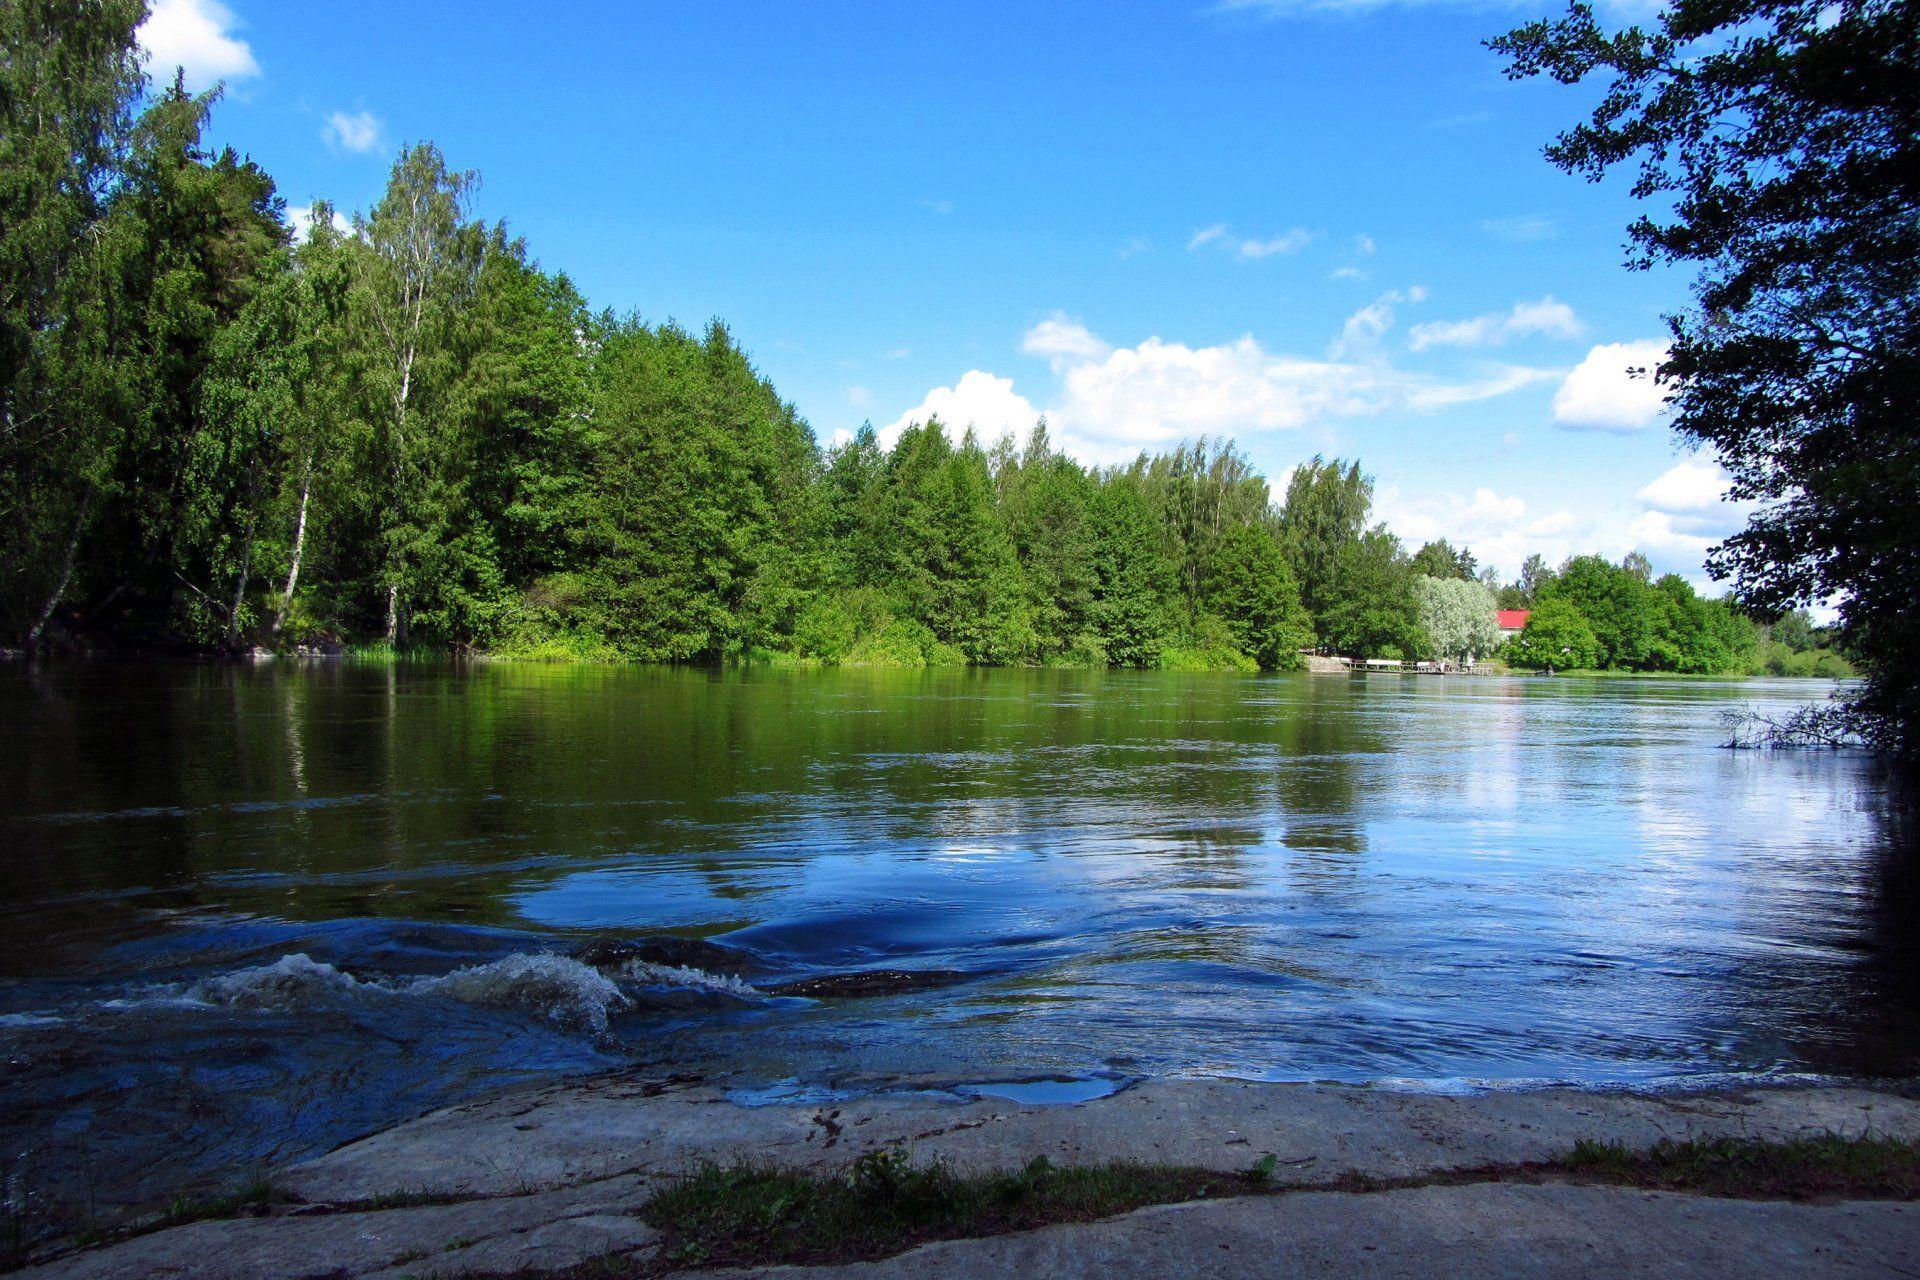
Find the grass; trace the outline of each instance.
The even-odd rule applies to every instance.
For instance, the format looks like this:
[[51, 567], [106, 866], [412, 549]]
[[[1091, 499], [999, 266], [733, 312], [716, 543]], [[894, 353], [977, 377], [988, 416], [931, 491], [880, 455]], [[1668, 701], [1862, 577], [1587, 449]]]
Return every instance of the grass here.
[[1828, 1135], [1772, 1143], [1747, 1139], [1665, 1140], [1646, 1150], [1637, 1152], [1619, 1144], [1582, 1140], [1559, 1163], [1566, 1171], [1624, 1185], [1739, 1198], [1807, 1198], [1826, 1197], [1920, 1199], [1920, 1144], [1889, 1138]]
[[[1055, 1166], [1043, 1155], [1014, 1170], [962, 1172], [941, 1161], [916, 1166], [899, 1147], [870, 1152], [839, 1170], [708, 1164], [660, 1188], [637, 1212], [664, 1237], [656, 1259], [611, 1256], [545, 1275], [573, 1280], [651, 1275], [666, 1267], [813, 1265], [882, 1259], [931, 1241], [994, 1236], [1056, 1224], [1097, 1221], [1154, 1205], [1213, 1198], [1318, 1191], [1372, 1193], [1436, 1185], [1570, 1181], [1752, 1199], [1920, 1199], [1920, 1142], [1829, 1134], [1784, 1141], [1737, 1139], [1666, 1140], [1645, 1149], [1586, 1139], [1552, 1160], [1385, 1178], [1349, 1171], [1320, 1183], [1277, 1182], [1277, 1158], [1268, 1153], [1240, 1172], [1130, 1162]], [[287, 1200], [267, 1178], [257, 1177], [216, 1198], [177, 1201], [147, 1230], [233, 1215], [250, 1206]], [[455, 1202], [463, 1197], [404, 1191], [335, 1207], [339, 1212]], [[473, 1243], [462, 1238], [444, 1246], [449, 1252]]]
[[1664, 1141], [1644, 1151], [1585, 1139], [1556, 1160], [1399, 1178], [1373, 1178], [1353, 1171], [1316, 1185], [1278, 1185], [1271, 1154], [1238, 1173], [1136, 1163], [1054, 1166], [1041, 1156], [1019, 1170], [963, 1174], [940, 1162], [916, 1167], [900, 1149], [873, 1151], [838, 1173], [747, 1165], [707, 1165], [658, 1192], [639, 1212], [664, 1235], [664, 1261], [677, 1266], [815, 1265], [877, 1259], [935, 1240], [984, 1237], [1062, 1223], [1095, 1221], [1151, 1205], [1208, 1198], [1325, 1190], [1367, 1193], [1446, 1183], [1570, 1180], [1740, 1198], [1920, 1198], [1920, 1144], [1885, 1138], [1826, 1136], [1779, 1142], [1732, 1139]]
[[275, 1186], [270, 1177], [263, 1173], [256, 1173], [226, 1192], [206, 1197], [177, 1197], [170, 1201], [157, 1220], [144, 1230], [158, 1230], [204, 1220], [230, 1218], [249, 1206], [288, 1202], [289, 1198]]
[[817, 1264], [883, 1258], [928, 1241], [994, 1235], [1063, 1222], [1093, 1221], [1149, 1205], [1252, 1191], [1258, 1184], [1251, 1175], [1132, 1163], [1055, 1167], [1043, 1156], [1014, 1171], [963, 1173], [942, 1162], [915, 1167], [898, 1149], [870, 1152], [837, 1174], [751, 1165], [707, 1165], [661, 1190], [641, 1209], [642, 1218], [663, 1232], [666, 1260], [681, 1265]]

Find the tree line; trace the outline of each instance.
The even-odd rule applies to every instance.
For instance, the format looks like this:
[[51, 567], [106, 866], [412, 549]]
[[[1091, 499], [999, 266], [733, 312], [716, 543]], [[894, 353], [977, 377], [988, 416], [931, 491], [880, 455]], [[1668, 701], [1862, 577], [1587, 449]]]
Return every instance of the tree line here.
[[1750, 621], [1679, 580], [1585, 556], [1503, 585], [1443, 541], [1409, 552], [1372, 514], [1372, 482], [1356, 461], [1315, 459], [1295, 469], [1281, 498], [1231, 443], [1199, 441], [1122, 466], [1088, 467], [1054, 449], [1045, 426], [989, 445], [930, 420], [883, 444], [871, 427], [826, 450], [717, 321], [697, 332], [590, 308], [565, 275], [542, 268], [519, 238], [473, 214], [475, 182], [427, 142], [404, 148], [377, 203], [350, 218], [317, 204], [296, 237], [272, 178], [251, 161], [203, 141], [214, 96], [146, 85], [133, 43], [141, 4], [38, 0], [0, 10], [0, 451], [0, 625], [15, 644], [229, 649], [330, 641], [395, 651], [425, 645], [514, 655], [703, 663], [758, 660], [879, 665], [975, 664], [1288, 669], [1308, 650], [1411, 660], [1485, 658], [1499, 648], [1495, 604], [1536, 609], [1514, 658], [1539, 665], [1707, 672], [1748, 670], [1761, 640]]

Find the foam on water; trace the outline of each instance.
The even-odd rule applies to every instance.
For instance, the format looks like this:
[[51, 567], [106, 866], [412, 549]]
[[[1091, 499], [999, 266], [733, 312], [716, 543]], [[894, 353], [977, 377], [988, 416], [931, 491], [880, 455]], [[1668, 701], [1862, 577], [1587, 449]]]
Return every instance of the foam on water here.
[[610, 1017], [632, 1003], [613, 981], [597, 970], [578, 961], [552, 953], [513, 954], [493, 962], [465, 967], [440, 977], [414, 979], [407, 987], [410, 992], [446, 996], [467, 1003], [528, 1013], [565, 1028], [599, 1034], [607, 1031]]
[[[177, 995], [193, 1002], [239, 1010], [284, 1011], [303, 1008], [330, 997], [379, 989], [377, 984], [361, 981], [327, 963], [315, 961], [305, 953], [292, 953], [272, 963], [208, 977], [177, 991]], [[174, 992], [156, 993], [163, 1002]]]
[[718, 994], [746, 999], [759, 998], [763, 993], [742, 979], [713, 973], [693, 966], [673, 966], [635, 959], [616, 965], [613, 971], [623, 978], [644, 986], [689, 987]]
[[[223, 1009], [241, 1012], [293, 1012], [343, 1000], [439, 997], [471, 1005], [528, 1015], [565, 1030], [598, 1035], [606, 1033], [613, 1016], [644, 1005], [628, 992], [668, 988], [735, 1000], [759, 997], [760, 993], [744, 981], [695, 968], [632, 960], [604, 971], [558, 953], [526, 952], [465, 966], [439, 976], [359, 977], [298, 951], [275, 961], [185, 982], [149, 986], [132, 995], [94, 1002], [92, 1009], [120, 1014], [166, 1010]], [[35, 1013], [0, 1016], [0, 1028], [38, 1026], [60, 1020], [60, 1015]]]

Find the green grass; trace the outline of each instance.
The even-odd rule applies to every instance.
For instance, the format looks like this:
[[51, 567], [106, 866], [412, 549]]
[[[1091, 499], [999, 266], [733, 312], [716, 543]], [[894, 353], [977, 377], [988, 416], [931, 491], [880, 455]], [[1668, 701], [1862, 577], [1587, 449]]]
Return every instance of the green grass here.
[[1920, 1144], [1890, 1138], [1822, 1136], [1773, 1143], [1744, 1139], [1666, 1140], [1640, 1152], [1619, 1144], [1582, 1140], [1559, 1164], [1568, 1171], [1626, 1185], [1741, 1198], [1804, 1198], [1825, 1196], [1920, 1199]]
[[642, 1217], [665, 1234], [665, 1258], [680, 1265], [820, 1264], [886, 1257], [926, 1241], [993, 1235], [1056, 1223], [1098, 1220], [1148, 1205], [1194, 1199], [1213, 1194], [1243, 1194], [1257, 1186], [1254, 1176], [1133, 1163], [1054, 1167], [1042, 1156], [1015, 1171], [963, 1173], [942, 1162], [915, 1167], [900, 1150], [870, 1152], [837, 1174], [752, 1165], [706, 1166], [660, 1190], [641, 1210]]
[[147, 1230], [158, 1230], [198, 1221], [234, 1217], [241, 1209], [258, 1204], [284, 1203], [288, 1197], [280, 1191], [265, 1173], [255, 1173], [226, 1192], [206, 1197], [177, 1197], [170, 1201], [158, 1219]]

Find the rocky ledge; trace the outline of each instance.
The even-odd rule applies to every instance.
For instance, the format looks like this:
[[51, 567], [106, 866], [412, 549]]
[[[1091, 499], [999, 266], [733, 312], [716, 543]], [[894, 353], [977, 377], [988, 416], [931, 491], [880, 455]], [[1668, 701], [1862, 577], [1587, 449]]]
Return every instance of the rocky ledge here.
[[1121, 1160], [1234, 1173], [1260, 1167], [1265, 1193], [1167, 1205], [987, 1239], [934, 1242], [888, 1259], [797, 1272], [833, 1276], [1368, 1276], [1409, 1275], [1914, 1276], [1920, 1251], [1920, 1203], [1906, 1200], [1730, 1200], [1574, 1181], [1479, 1178], [1473, 1171], [1554, 1161], [1584, 1139], [1643, 1149], [1663, 1140], [1730, 1137], [1774, 1141], [1829, 1134], [1920, 1140], [1920, 1100], [1895, 1092], [1852, 1087], [1759, 1089], [1655, 1095], [1557, 1090], [1442, 1096], [1372, 1089], [1214, 1081], [1152, 1080], [1076, 1105], [1033, 1105], [915, 1082], [836, 1101], [803, 1100], [749, 1107], [709, 1084], [604, 1078], [503, 1095], [434, 1113], [274, 1174], [272, 1202], [235, 1208], [235, 1215], [133, 1234], [37, 1263], [20, 1274], [42, 1280], [154, 1276], [193, 1280], [526, 1274], [584, 1266], [658, 1276], [673, 1270], [638, 1210], [664, 1181], [708, 1162], [758, 1161], [798, 1169], [839, 1169], [866, 1153], [894, 1148], [962, 1170], [1006, 1170], [1044, 1155], [1056, 1167]]

